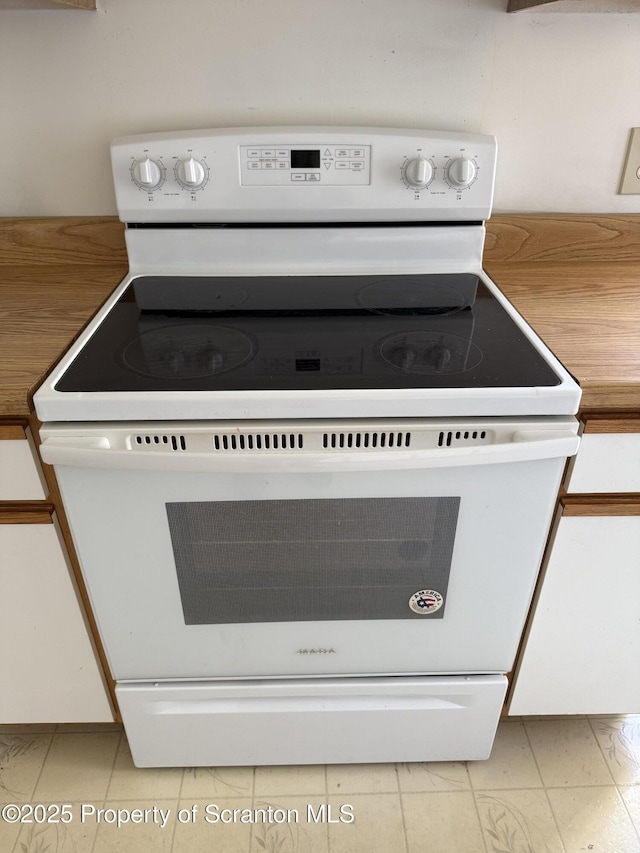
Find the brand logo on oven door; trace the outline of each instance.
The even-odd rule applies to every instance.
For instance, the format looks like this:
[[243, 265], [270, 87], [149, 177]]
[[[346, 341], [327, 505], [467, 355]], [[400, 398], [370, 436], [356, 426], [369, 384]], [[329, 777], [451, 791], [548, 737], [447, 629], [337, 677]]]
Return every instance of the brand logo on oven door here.
[[409, 606], [412, 611], [421, 615], [428, 615], [440, 609], [444, 600], [442, 595], [437, 591], [430, 589], [425, 589], [417, 592], [412, 595], [409, 600]]
[[336, 654], [335, 649], [331, 648], [312, 648], [308, 649], [299, 649], [297, 652], [298, 655], [321, 655]]

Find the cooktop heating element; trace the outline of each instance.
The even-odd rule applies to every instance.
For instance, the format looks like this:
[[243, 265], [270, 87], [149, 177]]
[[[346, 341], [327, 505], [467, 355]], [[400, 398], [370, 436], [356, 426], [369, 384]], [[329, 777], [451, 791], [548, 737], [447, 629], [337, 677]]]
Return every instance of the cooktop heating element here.
[[[210, 321], [195, 323], [164, 323], [143, 332], [144, 322], [139, 324], [141, 335], [126, 344], [121, 353], [122, 366], [138, 374], [155, 379], [186, 380], [202, 380], [239, 368], [252, 357], [254, 348], [250, 337], [235, 329], [217, 325]], [[145, 388], [142, 381], [139, 388]]]

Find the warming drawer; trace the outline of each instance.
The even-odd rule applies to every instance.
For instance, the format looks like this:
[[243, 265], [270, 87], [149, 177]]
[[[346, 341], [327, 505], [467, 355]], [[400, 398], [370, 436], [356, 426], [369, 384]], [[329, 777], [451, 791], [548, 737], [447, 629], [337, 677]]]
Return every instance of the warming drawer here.
[[172, 683], [130, 683], [117, 685], [117, 696], [136, 766], [203, 766], [399, 762], [450, 761], [483, 759], [489, 756], [508, 682], [502, 674], [477, 676], [360, 678]]

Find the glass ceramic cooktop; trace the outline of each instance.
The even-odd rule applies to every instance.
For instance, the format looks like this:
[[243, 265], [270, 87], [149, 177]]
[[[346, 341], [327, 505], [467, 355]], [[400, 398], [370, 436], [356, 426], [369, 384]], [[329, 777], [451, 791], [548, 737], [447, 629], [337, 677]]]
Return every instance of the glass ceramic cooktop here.
[[55, 387], [60, 392], [341, 389], [376, 388], [482, 388], [554, 386], [561, 381], [496, 298], [475, 274], [434, 274], [428, 275], [206, 277], [144, 276], [133, 280]]

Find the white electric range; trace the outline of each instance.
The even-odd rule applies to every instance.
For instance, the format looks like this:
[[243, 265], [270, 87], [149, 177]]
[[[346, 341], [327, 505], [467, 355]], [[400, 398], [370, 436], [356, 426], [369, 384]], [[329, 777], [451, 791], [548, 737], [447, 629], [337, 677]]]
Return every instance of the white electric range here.
[[208, 130], [117, 139], [111, 148], [118, 207], [126, 228], [130, 273], [35, 395], [44, 459], [54, 465], [135, 761], [142, 766], [458, 760], [484, 758], [489, 753], [536, 577], [564, 464], [577, 449], [578, 386], [481, 269], [485, 220], [491, 212], [497, 146], [493, 137], [415, 130], [281, 127]]

